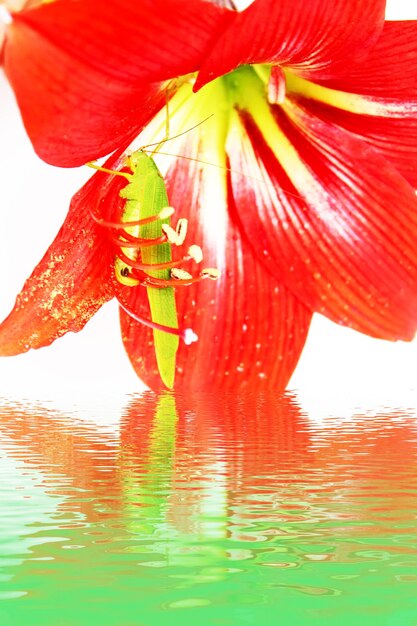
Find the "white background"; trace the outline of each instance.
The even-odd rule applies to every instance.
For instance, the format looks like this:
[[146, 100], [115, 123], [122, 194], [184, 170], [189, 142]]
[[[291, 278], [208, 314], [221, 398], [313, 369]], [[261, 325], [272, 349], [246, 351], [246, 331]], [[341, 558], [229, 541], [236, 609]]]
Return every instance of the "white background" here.
[[[90, 169], [62, 170], [46, 165], [35, 156], [22, 128], [17, 108], [4, 77], [0, 72], [0, 213], [1, 217], [0, 248], [0, 319], [4, 318], [13, 306], [14, 300], [23, 283], [43, 254], [63, 222], [71, 196], [91, 174]], [[376, 405], [406, 407], [417, 407], [417, 340], [410, 344], [378, 341], [337, 326], [319, 316], [315, 316], [306, 347], [290, 386], [298, 392], [300, 399], [310, 410], [348, 412], [357, 407], [363, 409]], [[0, 359], [0, 395], [10, 398], [49, 401], [63, 409], [84, 403], [94, 404], [100, 397], [101, 402], [115, 402], [126, 394], [136, 393], [144, 388], [130, 367], [122, 345], [119, 332], [117, 306], [114, 302], [105, 305], [80, 334], [69, 333], [50, 347], [19, 356]], [[391, 0], [387, 14], [390, 19], [399, 18], [417, 19], [417, 0]]]

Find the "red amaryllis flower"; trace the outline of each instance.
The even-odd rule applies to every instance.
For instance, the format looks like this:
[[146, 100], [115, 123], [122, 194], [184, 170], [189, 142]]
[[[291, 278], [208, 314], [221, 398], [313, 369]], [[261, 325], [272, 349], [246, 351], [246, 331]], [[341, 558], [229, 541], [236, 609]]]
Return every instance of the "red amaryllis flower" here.
[[[299, 0], [256, 0], [242, 13], [204, 0], [107, 1], [98, 11], [94, 0], [60, 0], [14, 15], [7, 32], [4, 50], [4, 67], [17, 96], [27, 130], [40, 157], [56, 165], [75, 166], [126, 144], [161, 110], [142, 143], [163, 137], [164, 101], [169, 100], [171, 134], [185, 131], [199, 121], [203, 123], [170, 151], [208, 163], [177, 159], [166, 169], [170, 200], [182, 216], [189, 211], [193, 231], [208, 252], [209, 262], [223, 271], [223, 280], [209, 288], [196, 286], [179, 296], [180, 316], [201, 320], [199, 355], [190, 361], [196, 386], [246, 378], [250, 368], [254, 381], [273, 386], [287, 378], [305, 339], [310, 311], [319, 311], [335, 321], [373, 336], [388, 339], [412, 339], [417, 325], [417, 202], [412, 186], [416, 184], [417, 56], [417, 25], [413, 22], [384, 22], [385, 1], [333, 0], [312, 0], [307, 7]], [[92, 204], [105, 197], [107, 186], [96, 177], [77, 195], [63, 230], [21, 294], [18, 304], [1, 329], [4, 354], [44, 345], [68, 330], [79, 329], [104, 299], [114, 294], [105, 278], [104, 252], [112, 257], [108, 241], [91, 221]], [[152, 357], [142, 331], [129, 317], [123, 317], [122, 335], [137, 372], [149, 371]], [[202, 383], [207, 346], [216, 359], [215, 370]], [[188, 351], [179, 358], [180, 379], [189, 385]], [[76, 230], [79, 247], [75, 266], [70, 241]], [[129, 294], [135, 308], [139, 307], [137, 289]], [[59, 293], [62, 302], [48, 298], [48, 293]], [[60, 291], [58, 276], [70, 282]], [[258, 345], [268, 354], [258, 360]], [[287, 345], [295, 347], [288, 360]]]
[[[175, 167], [167, 174], [167, 185], [171, 203], [178, 207], [178, 216], [190, 220], [186, 244], [200, 243], [205, 254], [204, 266], [219, 268], [223, 275], [215, 282], [203, 281], [175, 289], [180, 329], [191, 328], [200, 339], [190, 346], [181, 341], [176, 357], [177, 367], [174, 387], [190, 389], [285, 387], [296, 365], [307, 335], [311, 313], [289, 290], [275, 281], [259, 263], [239, 234], [237, 227], [227, 211], [227, 190], [224, 186], [224, 170], [209, 169], [194, 161], [186, 161], [192, 165], [184, 178], [184, 172]], [[6, 356], [45, 346], [66, 332], [80, 330], [102, 304], [114, 297], [136, 316], [146, 319], [150, 318], [149, 306], [145, 288], [141, 285], [131, 286], [122, 284], [115, 267], [115, 258], [123, 258], [121, 253], [130, 243], [119, 244], [126, 231], [109, 227], [119, 223], [125, 201], [118, 194], [127, 183], [124, 179], [98, 171], [73, 198], [68, 215], [56, 238], [22, 290], [10, 315], [0, 326], [0, 354]], [[161, 387], [162, 383], [155, 356], [153, 331], [121, 308], [120, 315], [123, 342], [136, 372], [151, 388]], [[199, 172], [202, 198], [210, 193], [211, 205], [206, 205], [194, 191], [192, 171]], [[120, 169], [124, 160], [113, 156], [106, 165]], [[179, 259], [183, 254], [180, 246], [176, 255]], [[211, 213], [209, 223], [207, 227], [207, 210]], [[185, 153], [190, 142], [186, 139], [184, 147]]]

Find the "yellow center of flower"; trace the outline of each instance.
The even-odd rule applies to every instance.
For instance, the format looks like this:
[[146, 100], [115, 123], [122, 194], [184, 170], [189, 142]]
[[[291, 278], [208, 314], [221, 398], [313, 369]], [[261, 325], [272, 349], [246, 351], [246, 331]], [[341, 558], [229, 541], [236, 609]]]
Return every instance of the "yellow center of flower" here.
[[[312, 184], [312, 180], [294, 147], [280, 127], [274, 107], [280, 107], [289, 119], [296, 120], [299, 97], [355, 114], [383, 115], [395, 115], [395, 103], [373, 101], [365, 96], [347, 93], [319, 85], [303, 78], [284, 68], [263, 65], [242, 66], [230, 73], [209, 83], [195, 94], [192, 90], [196, 75], [183, 77], [183, 83], [169, 102], [170, 127], [173, 135], [186, 133], [194, 125], [202, 124], [195, 132], [199, 143], [198, 159], [202, 166], [227, 168], [228, 140], [234, 132], [241, 132], [242, 127], [237, 120], [236, 112], [249, 114], [267, 143], [283, 166], [292, 181], [298, 187], [307, 181]], [[164, 132], [167, 111], [163, 109], [140, 137], [139, 141], [153, 140]], [[167, 150], [172, 157], [160, 165], [161, 170], [166, 172], [175, 158], [181, 155], [183, 135], [178, 142], [170, 140]], [[205, 138], [209, 133], [213, 137], [210, 142]]]

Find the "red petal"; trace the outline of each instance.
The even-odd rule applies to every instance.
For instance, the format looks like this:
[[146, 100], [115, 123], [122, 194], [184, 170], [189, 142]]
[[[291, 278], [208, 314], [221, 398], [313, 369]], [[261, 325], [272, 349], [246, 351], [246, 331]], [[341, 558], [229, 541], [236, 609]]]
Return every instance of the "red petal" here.
[[18, 100], [26, 129], [38, 155], [48, 163], [65, 167], [81, 165], [130, 142], [164, 102], [165, 97], [160, 84], [133, 89], [108, 78], [56, 49], [53, 45], [22, 25], [13, 30], [13, 46], [6, 46], [5, 68]]
[[337, 75], [346, 67], [346, 63], [363, 59], [371, 46], [375, 43], [383, 26], [385, 9], [385, 0], [367, 0], [365, 11], [362, 0], [309, 0], [307, 4], [304, 0], [255, 0], [244, 12], [240, 13], [221, 37], [200, 72], [197, 88], [216, 77], [231, 71], [239, 65], [257, 63], [276, 63], [296, 69], [298, 73], [308, 77], [330, 78]]
[[[288, 105], [289, 119], [275, 106], [276, 119], [284, 135], [267, 138], [275, 147], [274, 154], [249, 116], [245, 121], [252, 145], [242, 136], [241, 150], [231, 152], [232, 167], [251, 173], [256, 179], [246, 180], [235, 173], [233, 188], [242, 225], [258, 253], [273, 273], [286, 284], [309, 306], [336, 321], [373, 336], [389, 339], [412, 339], [417, 325], [417, 202], [414, 192], [383, 158], [359, 139], [310, 115], [304, 108]], [[265, 184], [265, 170], [271, 181]]]
[[60, 50], [75, 58], [109, 78], [137, 86], [142, 81], [159, 82], [197, 70], [209, 45], [226, 27], [234, 13], [205, 0], [142, 0], [135, 2], [128, 0], [107, 0], [98, 6], [96, 0], [59, 0], [28, 11], [24, 11], [14, 15], [15, 23], [14, 28], [18, 29], [24, 24]]
[[[300, 98], [299, 101], [312, 113], [323, 120], [339, 126], [365, 139], [367, 143], [376, 148], [400, 173], [415, 189], [417, 185], [417, 102], [413, 105], [407, 102], [403, 104], [371, 98], [362, 98], [363, 112], [368, 109], [369, 113], [358, 113], [344, 110], [315, 101]], [[376, 115], [372, 113], [378, 110], [384, 115]], [[347, 99], [351, 94], [346, 94]]]
[[[178, 209], [178, 216], [184, 216], [190, 219], [188, 242], [201, 245], [205, 256], [202, 266], [217, 267], [222, 271], [222, 277], [214, 283], [208, 280], [189, 287], [177, 288], [177, 305], [181, 327], [191, 327], [199, 337], [199, 342], [187, 347], [181, 342], [177, 357], [175, 388], [190, 390], [247, 388], [257, 390], [264, 388], [284, 389], [296, 365], [307, 335], [311, 314], [288, 290], [273, 279], [254, 257], [227, 213], [226, 172], [211, 165], [204, 166], [192, 160], [178, 160], [167, 177], [170, 203]], [[131, 361], [139, 376], [153, 389], [161, 386], [154, 357], [152, 334], [147, 328], [138, 324], [122, 311], [121, 316], [122, 336]], [[201, 127], [202, 144], [192, 143], [197, 134], [196, 129], [181, 151], [182, 156], [198, 158], [204, 142], [213, 140], [211, 158], [216, 154], [216, 141], [209, 129]], [[144, 317], [148, 317], [145, 294], [139, 289], [130, 289], [130, 307]]]
[[[348, 66], [349, 72], [345, 77], [335, 80], [325, 81], [322, 85], [344, 92], [348, 110], [341, 109], [311, 101], [305, 105], [317, 115], [363, 137], [386, 157], [415, 188], [417, 184], [417, 22], [412, 21], [404, 22], [387, 22], [384, 26], [383, 33], [364, 63]], [[360, 94], [359, 98], [351, 94]], [[314, 88], [311, 95], [314, 99]]]
[[109, 177], [98, 172], [73, 198], [68, 215], [56, 238], [22, 289], [10, 314], [0, 326], [0, 355], [7, 356], [25, 352], [31, 348], [37, 348], [49, 345], [56, 339], [69, 331], [76, 332], [82, 329], [101, 306], [113, 296], [111, 281], [113, 273], [113, 257], [105, 231], [92, 220], [90, 210], [97, 207], [101, 194], [105, 195], [109, 185]]
[[26, 128], [38, 154], [46, 161], [61, 166], [74, 166], [104, 155], [130, 141], [139, 132], [165, 100], [163, 80], [195, 70], [211, 40], [228, 20], [229, 12], [203, 0], [143, 0], [133, 3], [129, 0], [105, 0], [98, 9], [96, 0], [62, 0], [16, 14], [13, 23], [9, 28], [5, 50], [5, 69], [16, 94]]
[[367, 57], [365, 63], [349, 64], [345, 73], [342, 77], [326, 81], [326, 86], [345, 91], [385, 98], [417, 99], [417, 21], [396, 21], [394, 22], [385, 22], [381, 36]]

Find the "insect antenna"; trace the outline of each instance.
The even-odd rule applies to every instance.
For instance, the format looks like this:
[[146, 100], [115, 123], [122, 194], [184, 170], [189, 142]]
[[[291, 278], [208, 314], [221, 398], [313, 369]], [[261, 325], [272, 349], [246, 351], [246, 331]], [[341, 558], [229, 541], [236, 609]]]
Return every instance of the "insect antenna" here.
[[[167, 134], [161, 141], [151, 143], [141, 146], [140, 150], [147, 152], [149, 148], [156, 146], [155, 150], [149, 152], [153, 153], [152, 154], [156, 153], [161, 154], [165, 154], [162, 152], [160, 152], [159, 147], [165, 143], [172, 140], [179, 138], [194, 130], [206, 122], [214, 116], [214, 112], [196, 124], [185, 130], [175, 135], [171, 136]], [[169, 127], [166, 131], [169, 132]], [[169, 119], [168, 115], [166, 119]], [[173, 155], [167, 155], [170, 156], [175, 156]]]
[[[237, 169], [215, 163], [194, 157], [190, 157], [185, 155], [178, 155], [163, 151], [158, 151], [158, 155], [178, 158], [199, 163], [241, 176], [250, 180], [259, 182], [272, 189], [276, 190], [278, 187], [271, 182]], [[292, 192], [281, 187], [278, 188], [287, 196], [290, 196], [301, 200], [305, 199], [299, 194]], [[179, 137], [189, 131], [184, 131], [175, 137]], [[151, 146], [155, 144], [147, 144]], [[174, 140], [174, 137], [169, 138]]]

